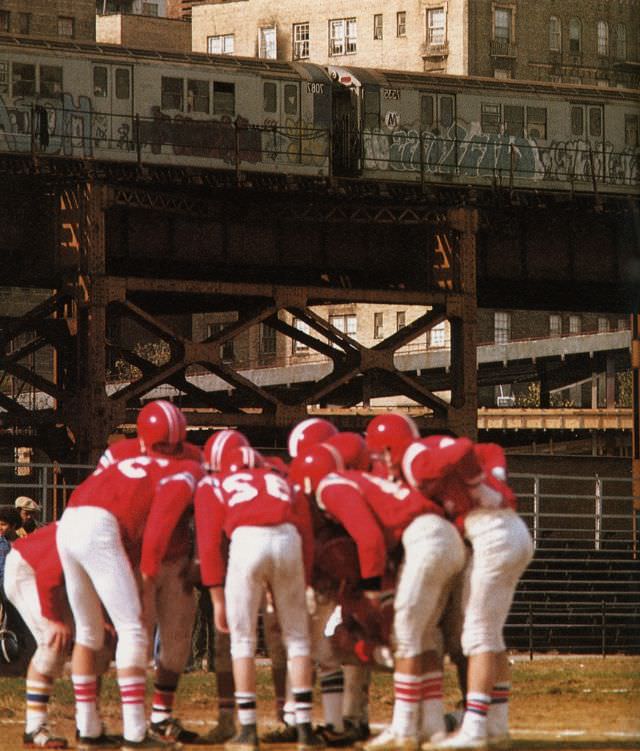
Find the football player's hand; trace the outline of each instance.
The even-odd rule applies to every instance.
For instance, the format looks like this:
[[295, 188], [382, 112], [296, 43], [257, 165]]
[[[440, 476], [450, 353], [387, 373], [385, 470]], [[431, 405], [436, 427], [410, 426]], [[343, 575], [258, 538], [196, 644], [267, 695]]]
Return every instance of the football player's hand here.
[[60, 653], [68, 651], [72, 641], [72, 629], [70, 625], [63, 622], [55, 621], [48, 621], [47, 626], [47, 646]]

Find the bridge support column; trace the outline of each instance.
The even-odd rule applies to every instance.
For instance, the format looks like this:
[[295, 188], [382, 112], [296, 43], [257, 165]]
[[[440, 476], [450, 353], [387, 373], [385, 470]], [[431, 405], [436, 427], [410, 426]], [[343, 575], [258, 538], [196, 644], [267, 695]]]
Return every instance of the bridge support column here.
[[94, 464], [105, 449], [112, 425], [112, 416], [106, 388], [106, 311], [108, 296], [105, 281], [106, 257], [105, 213], [108, 203], [108, 188], [89, 183], [78, 187], [78, 202], [81, 211], [79, 261], [75, 283], [78, 325], [76, 341], [76, 389], [69, 395], [65, 411], [76, 441], [76, 460], [81, 463]]
[[461, 293], [456, 300], [447, 303], [447, 311], [451, 326], [451, 357], [452, 383], [451, 404], [447, 418], [448, 428], [457, 435], [477, 439], [478, 404], [477, 383], [477, 332], [476, 238], [478, 229], [478, 212], [472, 208], [458, 208], [448, 211], [448, 221], [451, 228], [459, 232], [459, 276]]
[[640, 516], [640, 312], [635, 312], [631, 318], [631, 330], [632, 334], [631, 349], [632, 379], [632, 483], [633, 505], [633, 554], [636, 559], [639, 553], [638, 526], [638, 520]]

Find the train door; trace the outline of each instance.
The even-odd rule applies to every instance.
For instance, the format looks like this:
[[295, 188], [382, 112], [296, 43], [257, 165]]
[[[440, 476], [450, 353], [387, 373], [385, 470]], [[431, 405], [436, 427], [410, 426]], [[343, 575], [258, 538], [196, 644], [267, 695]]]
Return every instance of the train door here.
[[263, 152], [268, 153], [276, 162], [299, 162], [301, 157], [301, 119], [300, 86], [298, 82], [277, 80], [263, 80], [262, 101], [263, 119], [264, 125], [271, 126], [271, 130], [265, 131], [265, 142], [263, 142]]
[[573, 144], [570, 158], [573, 165], [573, 177], [577, 179], [593, 179], [602, 180], [606, 179], [605, 138], [604, 106], [599, 104], [571, 104], [570, 113], [571, 121], [570, 125]]
[[333, 131], [332, 148], [333, 172], [337, 175], [352, 175], [358, 173], [360, 166], [361, 146], [359, 134], [360, 133], [356, 94], [354, 90], [343, 86], [335, 85], [333, 91]]
[[125, 64], [112, 64], [99, 62], [92, 65], [93, 102], [96, 116], [96, 123], [93, 136], [97, 147], [113, 150], [131, 151], [134, 147], [133, 66]]
[[458, 142], [456, 127], [456, 100], [454, 94], [445, 94], [420, 92], [420, 126], [423, 142], [423, 163], [425, 171], [438, 172], [449, 172], [457, 167]]

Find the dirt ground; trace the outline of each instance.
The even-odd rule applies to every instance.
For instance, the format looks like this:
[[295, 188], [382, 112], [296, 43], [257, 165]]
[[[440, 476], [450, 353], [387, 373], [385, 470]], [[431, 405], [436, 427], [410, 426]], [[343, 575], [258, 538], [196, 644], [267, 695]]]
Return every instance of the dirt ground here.
[[[640, 748], [640, 658], [631, 656], [585, 657], [534, 656], [532, 661], [528, 655], [512, 655], [513, 687], [510, 715], [514, 751], [532, 750], [567, 751], [574, 749], [612, 751]], [[216, 698], [214, 677], [211, 673], [193, 672], [183, 676], [176, 703], [176, 713], [187, 727], [204, 734], [214, 725], [216, 714]], [[0, 677], [0, 751], [16, 751], [21, 748], [24, 716], [24, 680], [18, 677]], [[370, 692], [370, 720], [374, 733], [390, 720], [392, 707], [391, 674], [379, 673], [374, 676]], [[72, 692], [68, 680], [60, 679], [51, 706], [51, 723], [57, 733], [73, 740], [74, 732]], [[266, 730], [275, 724], [274, 703], [267, 660], [260, 663], [258, 694], [260, 730]], [[109, 731], [120, 732], [118, 695], [114, 677], [110, 673], [105, 680], [102, 695], [103, 716]], [[453, 670], [447, 665], [445, 676], [445, 696], [448, 710], [453, 708], [460, 697]], [[292, 746], [262, 746], [277, 751], [291, 750]], [[316, 711], [316, 721], [321, 722], [320, 712]]]

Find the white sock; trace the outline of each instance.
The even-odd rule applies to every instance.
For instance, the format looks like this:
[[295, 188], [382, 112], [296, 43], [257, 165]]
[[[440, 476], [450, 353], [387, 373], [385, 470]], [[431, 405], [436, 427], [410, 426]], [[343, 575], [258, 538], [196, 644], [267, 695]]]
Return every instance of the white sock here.
[[491, 702], [491, 696], [477, 692], [468, 692], [466, 699], [466, 706], [461, 728], [461, 732], [473, 738], [487, 738], [487, 718], [488, 708]]
[[394, 688], [394, 704], [392, 724], [393, 731], [397, 736], [406, 737], [417, 737], [419, 713], [421, 701], [421, 676], [395, 672], [393, 676]]
[[102, 725], [97, 708], [97, 679], [95, 675], [72, 675], [72, 682], [74, 691], [75, 701], [76, 726], [80, 736], [85, 737], [95, 737], [99, 736], [102, 730]]
[[145, 676], [133, 676], [125, 678], [117, 678], [120, 691], [122, 709], [123, 731], [124, 738], [129, 741], [140, 741], [145, 737], [146, 731], [145, 698], [146, 680]]

